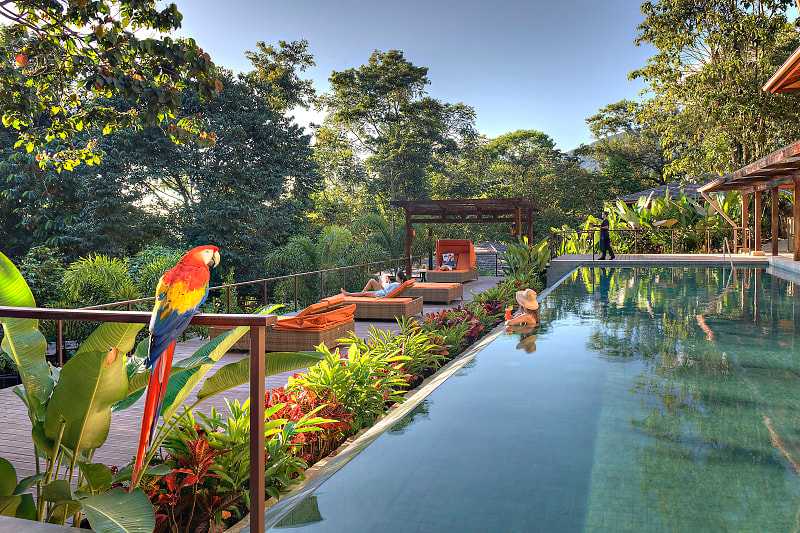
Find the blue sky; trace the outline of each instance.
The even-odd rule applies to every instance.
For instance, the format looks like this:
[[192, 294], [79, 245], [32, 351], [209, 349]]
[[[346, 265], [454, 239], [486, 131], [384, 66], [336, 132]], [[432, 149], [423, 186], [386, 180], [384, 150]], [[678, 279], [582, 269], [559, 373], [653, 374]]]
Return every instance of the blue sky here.
[[[176, 0], [184, 16], [184, 32], [194, 37], [213, 57], [215, 62], [238, 71], [249, 68], [243, 53], [258, 41], [307, 39], [318, 66], [308, 72], [318, 90], [326, 91], [330, 72], [364, 64], [373, 49], [401, 49], [412, 63], [429, 67], [430, 95], [451, 102], [461, 101], [476, 108], [479, 131], [491, 136], [517, 129], [539, 129], [551, 135], [562, 149], [568, 150], [592, 139], [584, 120], [607, 103], [638, 96], [641, 84], [627, 80], [627, 73], [643, 64], [652, 51], [635, 45], [636, 27], [642, 18], [639, 10], [640, 0], [424, 0], [388, 1], [326, 0]], [[315, 118], [303, 113], [298, 122]]]

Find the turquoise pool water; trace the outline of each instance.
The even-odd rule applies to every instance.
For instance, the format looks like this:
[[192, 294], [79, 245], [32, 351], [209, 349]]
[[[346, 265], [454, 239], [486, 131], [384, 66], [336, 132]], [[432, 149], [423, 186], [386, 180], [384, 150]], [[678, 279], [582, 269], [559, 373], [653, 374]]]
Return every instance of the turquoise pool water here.
[[544, 300], [542, 325], [535, 337], [504, 333], [478, 354], [474, 361], [450, 378], [413, 411], [286, 512], [281, 506], [267, 515], [275, 530], [290, 528], [307, 532], [570, 531], [743, 531], [754, 532], [800, 530], [800, 287], [753, 268], [726, 269], [716, 268], [579, 269]]

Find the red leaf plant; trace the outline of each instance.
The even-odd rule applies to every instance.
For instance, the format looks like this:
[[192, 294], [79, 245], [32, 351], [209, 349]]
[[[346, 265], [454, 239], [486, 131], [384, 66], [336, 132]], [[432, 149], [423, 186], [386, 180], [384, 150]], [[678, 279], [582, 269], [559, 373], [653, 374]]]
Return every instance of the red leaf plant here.
[[215, 483], [218, 476], [211, 471], [217, 457], [226, 452], [213, 449], [205, 437], [201, 436], [195, 440], [186, 441], [186, 454], [170, 456], [175, 466], [167, 475], [150, 479], [143, 484], [143, 488], [156, 508], [156, 532], [179, 532], [190, 531], [216, 533], [224, 530], [224, 519], [230, 516], [230, 510], [234, 508], [241, 497], [240, 493], [219, 493]]
[[346, 439], [352, 427], [352, 415], [331, 395], [321, 397], [311, 390], [301, 386], [296, 386], [288, 390], [284, 386], [273, 389], [267, 394], [265, 403], [267, 408], [279, 404], [286, 405], [273, 415], [271, 419], [287, 419], [291, 421], [297, 421], [320, 405], [325, 406], [313, 416], [337, 421], [318, 425], [323, 430], [318, 432], [299, 433], [293, 437], [292, 443], [298, 447], [296, 454], [309, 465], [313, 464], [328, 455]]

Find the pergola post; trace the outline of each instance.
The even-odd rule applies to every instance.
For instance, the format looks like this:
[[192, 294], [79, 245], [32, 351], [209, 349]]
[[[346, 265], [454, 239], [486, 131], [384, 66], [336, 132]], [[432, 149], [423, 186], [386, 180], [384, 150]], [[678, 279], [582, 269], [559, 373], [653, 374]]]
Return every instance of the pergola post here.
[[762, 219], [762, 204], [761, 206], [762, 194], [760, 191], [755, 191], [754, 196], [754, 249], [760, 252], [762, 249], [762, 237], [761, 233], [762, 225], [761, 223]]
[[527, 236], [530, 244], [532, 245], [534, 236], [533, 233], [533, 211], [528, 209], [527, 215], [528, 219], [527, 224]]
[[749, 225], [749, 193], [742, 192], [741, 196], [742, 204], [742, 223], [741, 223], [743, 235], [742, 236], [742, 250], [746, 253], [750, 251], [750, 242], [748, 233]]
[[793, 235], [794, 248], [793, 257], [794, 261], [800, 261], [800, 177], [794, 177], [793, 180], [794, 187], [793, 202], [793, 225], [794, 237]]
[[516, 207], [515, 210], [514, 237], [518, 239], [522, 236], [522, 212], [520, 207]]
[[771, 202], [771, 219], [770, 223], [771, 229], [771, 253], [774, 257], [778, 255], [779, 247], [779, 214], [778, 210], [779, 206], [779, 191], [778, 187], [775, 187], [770, 190]]

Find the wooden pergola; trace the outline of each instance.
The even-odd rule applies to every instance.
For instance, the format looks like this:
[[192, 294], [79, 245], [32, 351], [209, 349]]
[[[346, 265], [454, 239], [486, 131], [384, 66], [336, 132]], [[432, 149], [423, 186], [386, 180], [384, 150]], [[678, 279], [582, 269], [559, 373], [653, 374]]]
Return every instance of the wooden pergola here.
[[[778, 255], [778, 202], [780, 189], [792, 190], [794, 195], [793, 210], [794, 232], [794, 261], [800, 261], [800, 201], [800, 140], [774, 152], [736, 171], [706, 183], [699, 190], [705, 197], [712, 192], [736, 190], [742, 194], [742, 229], [749, 228], [749, 209], [750, 195], [753, 195], [754, 205], [754, 249], [762, 250], [761, 222], [762, 202], [762, 194], [768, 191], [771, 199], [771, 213], [772, 255]], [[744, 235], [744, 250], [749, 252], [749, 239]]]
[[525, 234], [531, 243], [533, 239], [533, 219], [534, 207], [530, 201], [522, 198], [502, 198], [495, 199], [407, 200], [390, 202], [392, 206], [402, 208], [405, 213], [405, 253], [407, 274], [411, 275], [411, 248], [414, 236], [413, 224], [511, 224], [512, 235], [518, 238]]

